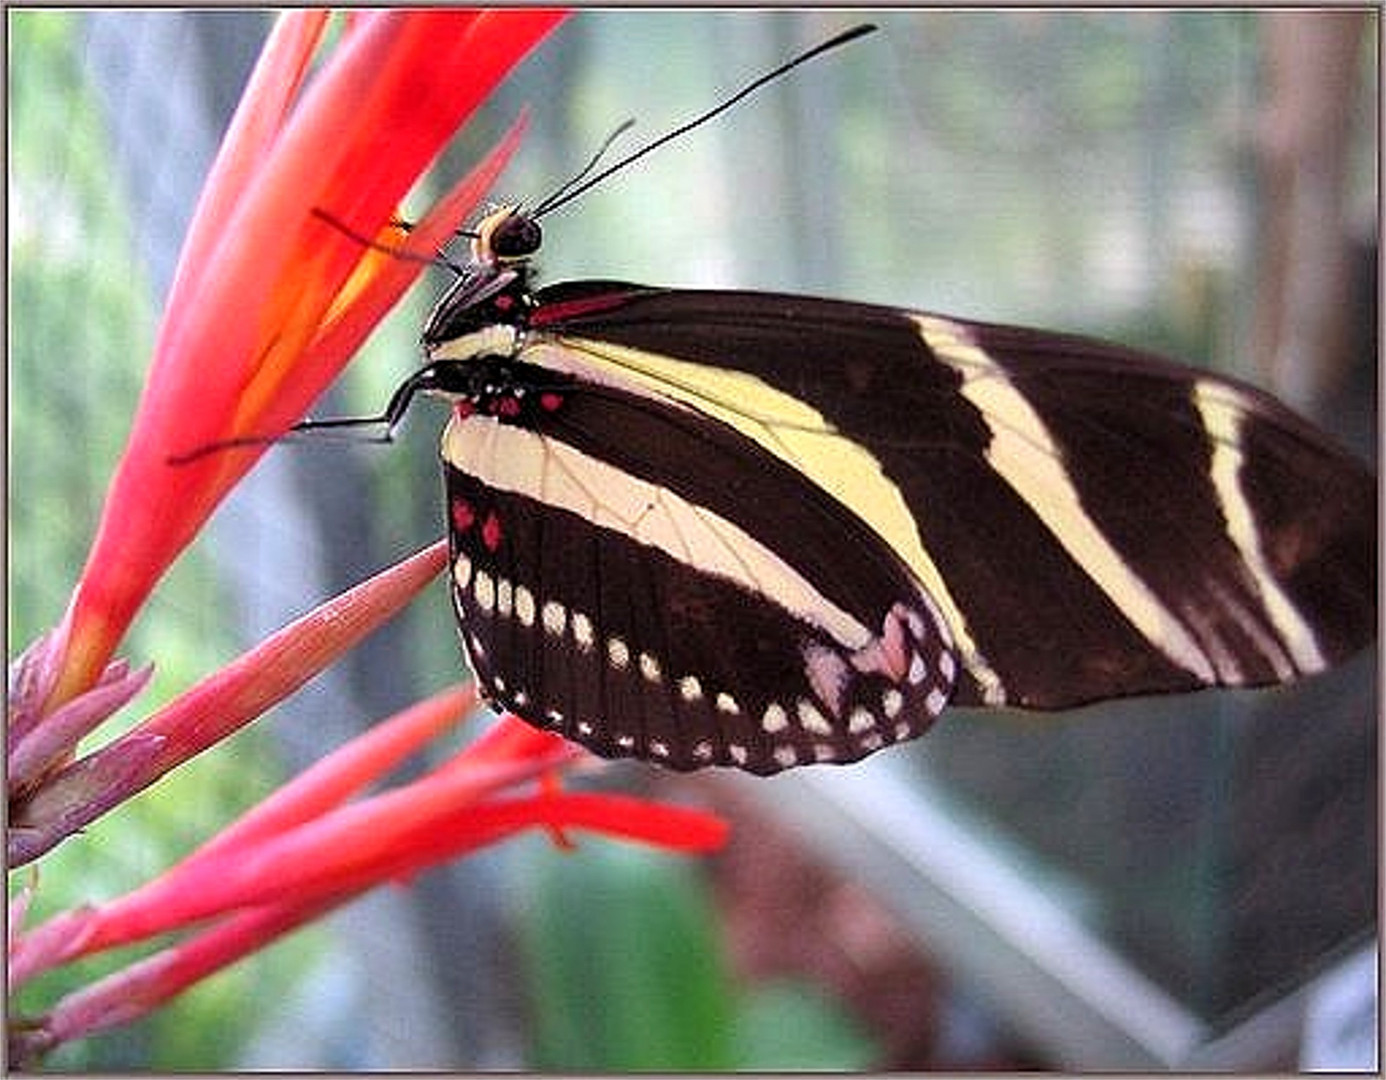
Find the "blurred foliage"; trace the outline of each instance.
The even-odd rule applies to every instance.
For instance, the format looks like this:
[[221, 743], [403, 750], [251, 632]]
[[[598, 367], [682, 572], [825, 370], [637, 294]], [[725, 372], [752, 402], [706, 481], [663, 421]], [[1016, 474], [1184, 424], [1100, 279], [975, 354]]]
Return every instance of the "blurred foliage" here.
[[836, 1001], [810, 983], [782, 980], [748, 988], [736, 1018], [735, 1041], [738, 1070], [761, 1072], [804, 1071], [862, 1071], [872, 1069], [880, 1060], [878, 1047]]
[[639, 127], [618, 145], [629, 149], [688, 118], [786, 55], [855, 21], [876, 21], [882, 31], [803, 69], [715, 123], [603, 183], [547, 221], [543, 278], [610, 277], [655, 283], [790, 289], [1107, 335], [1152, 329], [1149, 345], [1174, 344], [1180, 354], [1226, 361], [1236, 353], [1249, 264], [1245, 161], [1258, 57], [1257, 17], [1249, 12], [870, 11], [612, 12], [578, 15], [545, 48], [546, 67], [529, 64], [498, 95], [494, 125], [537, 101], [533, 134], [500, 194], [534, 201], [562, 181], [620, 119], [634, 115]]
[[729, 972], [708, 887], [695, 865], [661, 853], [584, 838], [575, 851], [557, 857], [551, 849], [537, 851], [527, 862], [525, 905], [517, 917], [533, 1035], [532, 1068], [570, 1072], [657, 1071], [768, 1071], [863, 1068], [876, 1060], [876, 1049], [838, 1005], [812, 987], [786, 982], [743, 991]]
[[26, 643], [57, 621], [93, 531], [109, 471], [128, 431], [141, 371], [152, 345], [155, 313], [133, 257], [120, 191], [108, 182], [103, 126], [83, 80], [73, 45], [78, 20], [68, 13], [32, 12], [10, 15], [10, 50], [24, 59], [10, 66], [10, 448], [10, 590], [8, 630], [11, 643]]

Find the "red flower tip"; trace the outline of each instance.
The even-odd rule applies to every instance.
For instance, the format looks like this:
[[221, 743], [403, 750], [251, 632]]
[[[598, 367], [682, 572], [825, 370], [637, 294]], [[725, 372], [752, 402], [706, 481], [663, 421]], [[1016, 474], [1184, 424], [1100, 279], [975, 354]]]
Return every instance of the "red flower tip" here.
[[11, 955], [12, 976], [20, 980], [61, 962], [210, 919], [282, 906], [303, 910], [344, 900], [381, 883], [405, 881], [423, 870], [528, 829], [599, 832], [684, 853], [706, 853], [724, 844], [729, 828], [723, 820], [702, 811], [605, 793], [564, 792], [542, 779], [586, 752], [549, 735], [533, 741], [522, 735], [520, 721], [508, 720], [428, 776], [397, 788], [344, 804], [345, 796], [391, 768], [475, 700], [469, 690], [452, 690], [413, 707], [339, 750], [166, 874], [109, 905], [62, 915], [19, 939]]
[[[187, 238], [131, 436], [109, 490], [98, 532], [71, 604], [65, 648], [47, 705], [53, 708], [87, 689], [99, 675], [150, 590], [230, 488], [253, 464], [265, 445], [232, 447], [173, 466], [169, 460], [225, 442], [274, 439], [303, 414], [428, 260], [387, 258], [358, 239], [379, 235], [411, 187], [461, 124], [512, 66], [562, 17], [558, 12], [530, 9], [483, 13], [453, 9], [371, 12], [352, 21], [339, 46], [308, 82], [307, 73], [324, 26], [321, 12], [295, 12], [282, 16], [266, 47], [214, 166]], [[430, 214], [404, 247], [429, 254], [485, 193], [516, 144], [512, 135], [445, 199], [448, 221]]]

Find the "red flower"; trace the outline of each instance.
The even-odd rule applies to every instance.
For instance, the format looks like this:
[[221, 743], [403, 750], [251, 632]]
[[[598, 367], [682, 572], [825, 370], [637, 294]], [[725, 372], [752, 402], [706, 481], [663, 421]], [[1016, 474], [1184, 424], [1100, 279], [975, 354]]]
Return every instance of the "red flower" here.
[[11, 987], [59, 964], [195, 924], [204, 925], [193, 937], [65, 998], [21, 1038], [20, 1053], [36, 1054], [60, 1042], [132, 1020], [208, 975], [310, 919], [380, 883], [405, 880], [427, 868], [529, 828], [592, 830], [686, 852], [704, 852], [723, 844], [726, 824], [706, 814], [617, 795], [568, 792], [542, 780], [586, 752], [509, 717], [432, 773], [400, 788], [347, 804], [346, 800], [475, 707], [475, 691], [470, 687], [442, 693], [382, 723], [295, 779], [197, 852], [159, 878], [109, 904], [69, 911], [11, 941]]
[[[69, 764], [78, 741], [139, 692], [150, 674], [110, 660], [124, 632], [159, 579], [232, 486], [267, 448], [265, 441], [171, 464], [170, 459], [228, 439], [275, 437], [305, 412], [491, 184], [518, 140], [515, 131], [407, 235], [391, 224], [398, 204], [461, 123], [505, 73], [561, 17], [552, 11], [389, 13], [359, 15], [309, 85], [307, 71], [327, 24], [326, 12], [294, 12], [278, 20], [214, 164], [186, 239], [137, 416], [107, 495], [94, 544], [61, 625], [34, 645], [12, 668], [7, 746], [11, 860], [32, 857], [213, 740], [190, 732], [207, 724], [186, 714], [152, 732], [141, 729], [82, 762]], [[362, 243], [360, 236], [383, 236], [412, 257], [401, 258]], [[203, 688], [204, 700], [216, 701], [229, 684], [221, 677]], [[217, 738], [255, 714], [223, 715]]]
[[[112, 657], [126, 627], [169, 565], [271, 440], [299, 419], [499, 174], [519, 135], [515, 130], [407, 234], [392, 223], [398, 204], [458, 126], [506, 72], [560, 17], [551, 11], [518, 9], [500, 12], [408, 11], [360, 14], [310, 82], [307, 74], [326, 22], [321, 12], [293, 12], [277, 23], [207, 183], [185, 246], [132, 432], [109, 490], [98, 533], [64, 620], [12, 665], [8, 738], [10, 866], [33, 858], [255, 718], [396, 612], [446, 565], [441, 542], [317, 608], [187, 691], [123, 736], [77, 759], [77, 742], [141, 690], [149, 674]], [[93, 953], [179, 930], [191, 936], [60, 1001], [41, 1018], [12, 1027], [17, 1059], [29, 1062], [53, 1045], [139, 1016], [202, 977], [378, 883], [396, 881], [527, 828], [541, 827], [565, 844], [570, 831], [589, 829], [693, 853], [720, 845], [726, 825], [707, 815], [618, 796], [563, 791], [558, 772], [584, 752], [510, 718], [420, 780], [351, 803], [347, 800], [474, 706], [473, 692], [454, 689], [387, 721], [309, 770], [169, 872], [107, 905], [70, 910], [10, 939], [10, 985]], [[20, 924], [28, 895], [21, 892], [10, 925]], [[196, 450], [239, 440], [213, 454]]]
[[[177, 466], [168, 460], [220, 441], [242, 437], [273, 438], [301, 417], [495, 178], [517, 141], [512, 134], [406, 236], [389, 224], [404, 196], [459, 126], [519, 58], [561, 17], [550, 10], [517, 9], [497, 12], [395, 11], [359, 14], [323, 68], [305, 89], [308, 66], [325, 27], [325, 14], [305, 11], [286, 14], [276, 25], [210, 175], [181, 257], [134, 428], [110, 489], [94, 545], [54, 647], [60, 656], [48, 709], [67, 701], [97, 682], [131, 620], [159, 578], [234, 483], [255, 463], [264, 445], [211, 454]], [[378, 237], [421, 258], [396, 258], [362, 244], [360, 236]]]

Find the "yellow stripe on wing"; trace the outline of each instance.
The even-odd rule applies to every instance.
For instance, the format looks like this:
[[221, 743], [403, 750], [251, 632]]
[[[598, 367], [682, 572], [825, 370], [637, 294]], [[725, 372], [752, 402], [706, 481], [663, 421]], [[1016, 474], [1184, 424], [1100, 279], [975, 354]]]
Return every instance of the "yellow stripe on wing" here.
[[684, 564], [731, 581], [774, 602], [803, 621], [822, 629], [845, 649], [861, 650], [875, 638], [871, 630], [825, 597], [817, 588], [756, 538], [706, 507], [692, 504], [674, 492], [632, 475], [557, 440], [489, 418], [473, 416], [463, 421], [451, 418], [442, 435], [442, 455], [452, 466], [490, 486], [574, 513], [597, 525], [626, 534], [634, 541], [660, 550]]
[[1156, 650], [1206, 683], [1217, 681], [1206, 654], [1178, 616], [1170, 610], [1119, 553], [1088, 514], [1043, 421], [1001, 367], [973, 342], [966, 327], [942, 317], [915, 315], [922, 337], [938, 360], [955, 368], [963, 377], [961, 392], [987, 419], [992, 437], [987, 449], [987, 462], [1029, 506], [1064, 549]]
[[595, 343], [564, 336], [560, 344], [532, 340], [523, 351], [523, 359], [550, 369], [567, 372], [589, 381], [656, 396], [727, 424], [788, 464], [858, 516], [899, 555], [935, 603], [952, 632], [962, 662], [980, 688], [984, 702], [1003, 705], [1006, 697], [999, 677], [978, 648], [967, 621], [922, 542], [918, 526], [897, 485], [885, 475], [877, 458], [859, 443], [837, 431], [816, 409], [748, 373], [654, 354], [606, 342]]

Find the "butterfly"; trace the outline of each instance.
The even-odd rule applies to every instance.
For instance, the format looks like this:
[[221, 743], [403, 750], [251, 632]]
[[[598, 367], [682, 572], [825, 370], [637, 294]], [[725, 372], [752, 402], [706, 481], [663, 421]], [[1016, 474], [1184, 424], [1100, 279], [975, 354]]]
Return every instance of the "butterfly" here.
[[493, 705], [609, 757], [635, 757], [683, 771], [718, 764], [765, 775], [803, 764], [849, 762], [921, 734], [949, 704], [1056, 710], [1112, 697], [1282, 683], [1318, 672], [1362, 649], [1376, 634], [1375, 478], [1362, 464], [1269, 395], [1235, 381], [1096, 339], [848, 301], [745, 291], [670, 289], [594, 279], [537, 287], [533, 267], [543, 214], [810, 57], [870, 30], [859, 27], [775, 69], [714, 109], [589, 178], [586, 170], [538, 206], [493, 208], [470, 234], [471, 254], [423, 328], [424, 362], [376, 418], [389, 435], [418, 394], [445, 397], [453, 410], [442, 439], [455, 613], [470, 666]]

